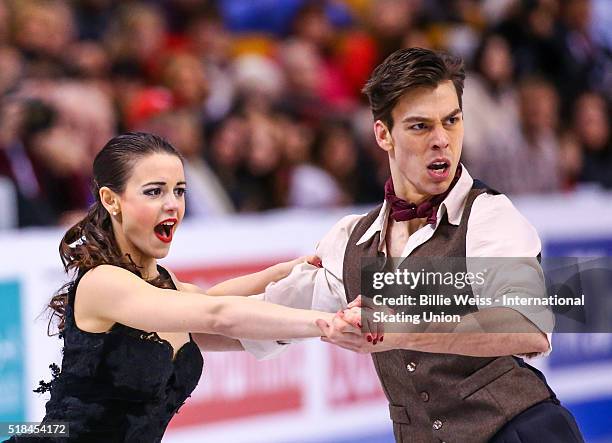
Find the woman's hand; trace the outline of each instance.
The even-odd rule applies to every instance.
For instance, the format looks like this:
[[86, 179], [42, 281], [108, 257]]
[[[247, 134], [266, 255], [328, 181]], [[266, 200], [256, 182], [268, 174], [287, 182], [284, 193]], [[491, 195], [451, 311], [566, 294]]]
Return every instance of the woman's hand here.
[[318, 267], [322, 267], [320, 258], [311, 254], [310, 256], [303, 256], [287, 262], [278, 263], [258, 272], [234, 278], [220, 283], [206, 290], [206, 294], [214, 296], [223, 295], [231, 295], [246, 296], [263, 293], [268, 284], [272, 283], [287, 277], [295, 266], [302, 263], [309, 263]]
[[379, 341], [383, 342], [384, 336], [384, 327], [382, 323], [374, 321], [374, 315], [375, 310], [367, 306], [363, 306], [361, 295], [359, 295], [354, 301], [350, 303], [345, 311], [339, 311], [337, 315], [352, 325], [360, 329], [366, 336], [367, 340], [375, 345]]
[[291, 261], [283, 262], [273, 265], [274, 270], [277, 278], [274, 280], [280, 280], [284, 278], [290, 274], [294, 267], [300, 264], [304, 263], [308, 263], [314, 266], [321, 268], [322, 264], [321, 260], [318, 256], [314, 255], [305, 255], [292, 260]]

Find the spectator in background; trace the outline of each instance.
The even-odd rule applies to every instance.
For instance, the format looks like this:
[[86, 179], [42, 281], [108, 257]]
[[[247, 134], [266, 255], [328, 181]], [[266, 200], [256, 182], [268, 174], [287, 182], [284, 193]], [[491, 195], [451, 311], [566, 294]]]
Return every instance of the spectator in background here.
[[350, 129], [347, 123], [338, 121], [333, 121], [322, 125], [320, 129], [314, 144], [314, 155], [316, 163], [331, 175], [338, 184], [341, 191], [341, 198], [338, 203], [345, 206], [357, 203], [360, 187], [362, 183], [362, 178], [358, 171], [359, 153], [359, 148], [351, 134]]
[[346, 206], [372, 201], [377, 196], [368, 193], [367, 189], [371, 189], [375, 186], [372, 181], [374, 168], [368, 163], [352, 133], [350, 125], [343, 121], [331, 121], [321, 126], [314, 144], [314, 157], [316, 163], [333, 177], [342, 192], [342, 197], [339, 203]]
[[31, 226], [61, 223], [69, 223], [88, 202], [88, 177], [84, 174], [82, 166], [89, 158], [83, 145], [78, 143], [59, 122], [57, 110], [45, 103], [35, 100], [5, 102], [2, 107], [2, 141], [0, 141], [0, 173], [10, 178], [17, 189], [19, 226]]
[[287, 82], [287, 94], [284, 100], [286, 106], [294, 111], [303, 119], [312, 124], [319, 124], [327, 113], [329, 109], [322, 96], [322, 84], [324, 76], [323, 67], [323, 62], [314, 43], [302, 40], [290, 40], [281, 47], [280, 58]]
[[243, 202], [245, 189], [242, 185], [244, 159], [247, 153], [249, 132], [246, 120], [239, 112], [233, 112], [220, 122], [209, 129], [207, 145], [211, 147], [207, 152], [207, 160], [219, 178], [223, 187], [230, 197], [235, 209], [240, 208]]
[[499, 28], [511, 43], [520, 76], [536, 74], [544, 76], [555, 85], [560, 94], [562, 115], [566, 118], [571, 115], [571, 107], [579, 93], [585, 89], [596, 88], [602, 84], [604, 73], [601, 68], [610, 57], [592, 36], [590, 28], [592, 8], [591, 0], [532, 0], [522, 2], [515, 8], [512, 16], [502, 22]]
[[240, 205], [240, 211], [258, 211], [277, 208], [282, 206], [284, 200], [283, 196], [285, 191], [282, 187], [278, 172], [282, 164], [281, 134], [271, 114], [262, 112], [250, 112], [246, 117], [247, 129], [249, 133], [249, 142], [245, 158], [243, 186], [243, 200]]
[[93, 159], [100, 145], [112, 135], [116, 127], [116, 118], [111, 97], [108, 90], [98, 84], [80, 80], [63, 79], [57, 80], [44, 79], [23, 81], [20, 88], [15, 92], [15, 96], [25, 99], [36, 99], [52, 107], [54, 111], [56, 125], [62, 127], [62, 131], [71, 134], [70, 139], [74, 140], [78, 147], [66, 146], [65, 149], [73, 149], [77, 152], [83, 151], [88, 160]]
[[561, 94], [566, 115], [570, 114], [571, 106], [582, 91], [593, 88], [598, 88], [602, 83], [604, 73], [600, 70], [602, 62], [611, 54], [604, 55], [604, 50], [592, 37], [590, 28], [592, 9], [592, 0], [566, 0], [561, 3], [561, 20], [556, 38], [562, 45], [561, 69], [557, 68], [553, 75]]
[[315, 163], [313, 156], [314, 130], [290, 114], [286, 112], [277, 114], [276, 121], [282, 136], [281, 147], [285, 161], [285, 170], [281, 172], [286, 183], [287, 194], [285, 198], [286, 205], [290, 207], [309, 208], [324, 208], [338, 206], [343, 202], [343, 194], [338, 184], [331, 174]]
[[166, 59], [161, 70], [162, 83], [169, 89], [173, 96], [173, 104], [176, 109], [184, 109], [196, 112], [202, 112], [209, 90], [209, 85], [203, 65], [196, 57], [188, 53], [181, 52], [170, 54]]
[[50, 205], [43, 192], [40, 181], [35, 172], [31, 153], [27, 151], [21, 138], [22, 134], [27, 131], [37, 131], [33, 126], [40, 126], [44, 127], [48, 125], [50, 117], [49, 113], [43, 112], [39, 119], [31, 118], [31, 120], [40, 120], [37, 125], [25, 123], [28, 112], [26, 103], [16, 100], [5, 100], [0, 103], [0, 175], [8, 178], [13, 184], [16, 191], [18, 226], [23, 227], [34, 225], [46, 225], [55, 223], [55, 216]]
[[52, 77], [59, 77], [66, 74], [63, 53], [65, 49], [73, 40], [75, 36], [75, 27], [71, 7], [67, 2], [60, 0], [52, 0], [44, 2], [27, 0], [22, 2], [12, 2], [15, 16], [14, 39], [15, 43], [27, 60], [28, 64], [27, 76], [43, 78]]
[[612, 189], [612, 137], [610, 127], [610, 118], [609, 105], [602, 96], [591, 92], [586, 92], [579, 97], [575, 106], [571, 131], [564, 138], [564, 149], [569, 152], [568, 156], [576, 161], [572, 164], [576, 167], [572, 170], [574, 179], [580, 182], [593, 183], [597, 184], [608, 189]]
[[415, 25], [420, 6], [409, 0], [379, 0], [368, 2], [362, 2], [354, 8], [362, 21], [362, 26], [356, 26], [345, 34], [339, 43], [338, 53], [339, 63], [346, 86], [353, 97], [363, 100], [361, 90], [375, 66], [396, 50], [405, 46], [407, 36], [411, 34]]
[[475, 176], [486, 177], [491, 157], [488, 152], [496, 145], [510, 146], [519, 135], [520, 129], [517, 91], [513, 81], [513, 73], [514, 67], [510, 48], [505, 38], [498, 34], [493, 33], [485, 36], [474, 56], [473, 63], [473, 71], [466, 76], [464, 99], [464, 122], [465, 132], [464, 139], [465, 149], [462, 155], [463, 160]]
[[556, 134], [558, 115], [558, 96], [553, 86], [541, 78], [532, 77], [522, 81], [519, 87], [519, 131], [513, 139], [491, 145], [487, 155], [488, 161], [482, 164], [481, 176], [484, 181], [501, 192], [513, 195], [529, 193], [548, 193], [561, 190], [561, 175], [562, 169], [559, 142]]
[[[39, 96], [54, 106], [58, 113], [58, 122], [66, 131], [71, 133], [73, 139], [79, 139], [84, 146], [85, 154], [89, 160], [93, 159], [104, 142], [113, 136], [116, 126], [116, 118], [113, 107], [112, 99], [106, 89], [99, 88], [98, 84], [79, 81], [67, 81], [52, 86], [47, 95], [43, 94]], [[30, 94], [37, 97], [36, 93]]]
[[202, 10], [190, 17], [185, 24], [186, 36], [189, 42], [189, 47], [195, 56], [203, 63], [210, 86], [209, 93], [205, 106], [206, 115], [214, 121], [218, 121], [230, 111], [234, 97], [234, 84], [230, 69], [231, 61], [232, 35], [228, 32], [221, 16], [212, 3], [206, 5]]
[[68, 72], [74, 77], [97, 83], [99, 87], [109, 88], [110, 62], [109, 55], [105, 47], [98, 43], [93, 41], [79, 41], [73, 43], [66, 51], [66, 61]]
[[293, 35], [296, 40], [309, 43], [317, 52], [320, 59], [320, 93], [323, 100], [333, 112], [348, 111], [355, 107], [355, 98], [351, 93], [349, 86], [345, 81], [342, 69], [342, 61], [336, 49], [336, 42], [338, 34], [334, 29], [323, 2], [306, 2], [297, 12], [293, 21]]
[[521, 133], [518, 140], [513, 174], [514, 178], [511, 193], [543, 193], [559, 191], [561, 186], [561, 166], [559, 156], [559, 143], [557, 135], [559, 110], [559, 97], [553, 85], [542, 78], [527, 78], [520, 83], [519, 88]]
[[219, 180], [204, 159], [204, 140], [201, 123], [198, 118], [198, 114], [184, 110], [166, 112], [154, 117], [138, 129], [159, 135], [170, 141], [183, 156], [183, 163], [188, 189], [186, 194], [187, 206], [186, 216], [192, 218], [198, 218], [222, 215], [233, 212], [233, 204], [224, 190]]
[[268, 112], [271, 112], [277, 102], [281, 101], [286, 90], [286, 82], [284, 73], [278, 64], [267, 56], [252, 54], [238, 56], [234, 61], [231, 68], [233, 76], [237, 103], [245, 108]]
[[[17, 166], [13, 163], [13, 173], [17, 167], [17, 188], [21, 194], [20, 224], [25, 225], [69, 223], [86, 209], [90, 202], [88, 172], [81, 166], [91, 161], [104, 141], [111, 137], [116, 127], [115, 115], [111, 99], [106, 91], [94, 83], [76, 80], [29, 79], [22, 82], [21, 86], [14, 94], [15, 99], [23, 103], [22, 118], [19, 129], [12, 143], [12, 159], [19, 158]], [[22, 171], [31, 170], [33, 174], [19, 175]], [[27, 159], [31, 167], [24, 166]], [[49, 209], [38, 210], [36, 206]], [[17, 155], [20, 151], [27, 155]]]
[[368, 25], [376, 47], [377, 57], [376, 64], [383, 60], [389, 55], [403, 46], [403, 40], [406, 32], [414, 26], [417, 18], [419, 7], [417, 3], [409, 0], [381, 0], [370, 3], [370, 9], [368, 13]]
[[557, 72], [562, 56], [562, 50], [556, 37], [559, 25], [559, 2], [555, 0], [530, 0], [515, 3], [513, 8], [507, 8], [510, 12], [497, 27], [497, 31], [505, 37], [510, 44], [514, 57], [518, 75], [522, 76], [537, 73], [550, 78]]
[[116, 21], [109, 31], [107, 38], [111, 56], [115, 61], [133, 65], [135, 70], [146, 79], [153, 80], [159, 71], [160, 65], [160, 55], [166, 47], [167, 41], [166, 24], [160, 10], [152, 4], [140, 2], [124, 3], [119, 10], [118, 16]]

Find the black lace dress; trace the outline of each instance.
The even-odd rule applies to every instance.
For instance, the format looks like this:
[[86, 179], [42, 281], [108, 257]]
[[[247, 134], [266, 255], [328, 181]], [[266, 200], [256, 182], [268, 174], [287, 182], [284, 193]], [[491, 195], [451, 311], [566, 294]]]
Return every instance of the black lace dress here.
[[[194, 390], [202, 373], [203, 361], [200, 351], [190, 334], [190, 340], [180, 348], [173, 359], [174, 351], [170, 343], [162, 339], [154, 332], [147, 332], [116, 323], [108, 333], [90, 333], [78, 329], [75, 323], [73, 310], [77, 281], [69, 292], [69, 299], [65, 314], [64, 343], [61, 373], [53, 364], [54, 379], [49, 383], [41, 382], [41, 387], [36, 392], [50, 391], [51, 396], [46, 405], [46, 414], [42, 422], [60, 421], [69, 422], [69, 438], [38, 438], [27, 441], [40, 442], [137, 442], [148, 443], [160, 441], [170, 420]], [[23, 437], [13, 437], [7, 441], [15, 442], [22, 441]], [[167, 271], [159, 266], [160, 271], [167, 275]]]

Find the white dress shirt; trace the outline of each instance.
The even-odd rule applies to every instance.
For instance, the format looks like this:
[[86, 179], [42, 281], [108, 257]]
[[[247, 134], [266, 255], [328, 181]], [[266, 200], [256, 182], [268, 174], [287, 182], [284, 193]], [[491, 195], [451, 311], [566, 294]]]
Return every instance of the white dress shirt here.
[[[466, 241], [466, 257], [510, 257], [525, 258], [515, 261], [528, 272], [499, 272], [495, 282], [496, 294], [512, 292], [513, 288], [520, 288], [519, 294], [525, 296], [525, 288], [533, 285], [533, 275], [541, 276], [541, 270], [535, 258], [541, 251], [541, 241], [535, 229], [520, 213], [506, 196], [483, 193], [474, 200], [467, 228]], [[316, 254], [322, 259], [323, 269], [306, 263], [296, 266], [286, 278], [267, 286], [265, 292], [253, 297], [270, 302], [296, 308], [335, 312], [348, 306], [343, 280], [343, 260], [348, 240], [357, 223], [366, 214], [346, 216], [336, 223], [317, 245]], [[410, 236], [403, 250], [402, 257], [408, 257], [414, 250], [432, 237], [446, 211], [449, 223], [459, 226], [467, 197], [474, 181], [464, 166], [460, 179], [437, 209], [437, 220], [435, 225], [426, 224]], [[551, 334], [553, 323], [552, 313], [548, 310], [534, 310], [528, 306], [509, 306], [525, 316], [548, 336], [549, 348], [545, 355], [551, 352]], [[271, 358], [281, 353], [288, 346], [274, 341], [240, 340], [244, 348], [258, 359]], [[387, 255], [385, 238], [390, 208], [385, 200], [376, 219], [356, 244], [363, 243], [380, 231], [379, 250]]]

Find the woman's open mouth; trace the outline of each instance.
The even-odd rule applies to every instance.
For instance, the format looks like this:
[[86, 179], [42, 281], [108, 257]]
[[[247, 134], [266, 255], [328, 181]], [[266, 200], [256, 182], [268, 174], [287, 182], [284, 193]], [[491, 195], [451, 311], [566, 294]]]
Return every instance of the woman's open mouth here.
[[445, 180], [450, 174], [451, 161], [445, 158], [439, 158], [428, 164], [427, 168], [429, 176], [435, 180], [440, 181]]
[[178, 221], [176, 218], [171, 218], [163, 221], [156, 225], [154, 229], [155, 234], [159, 240], [165, 243], [171, 243], [173, 236], [173, 232]]

